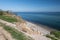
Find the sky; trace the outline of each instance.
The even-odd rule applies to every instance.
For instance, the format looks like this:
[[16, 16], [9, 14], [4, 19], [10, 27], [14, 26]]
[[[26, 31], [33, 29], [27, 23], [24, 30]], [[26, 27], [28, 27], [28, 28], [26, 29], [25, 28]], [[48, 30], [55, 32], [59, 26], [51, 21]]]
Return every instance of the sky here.
[[8, 10], [20, 12], [60, 12], [60, 0], [0, 0], [0, 9], [4, 10]]

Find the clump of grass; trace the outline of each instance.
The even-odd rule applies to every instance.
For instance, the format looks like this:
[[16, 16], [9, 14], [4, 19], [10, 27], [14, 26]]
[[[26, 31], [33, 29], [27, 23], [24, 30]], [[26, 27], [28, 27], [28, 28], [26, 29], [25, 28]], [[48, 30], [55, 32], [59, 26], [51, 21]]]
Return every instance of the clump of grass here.
[[58, 40], [58, 39], [49, 35], [46, 35], [46, 37], [51, 38], [53, 40]]
[[46, 37], [53, 39], [51, 40], [56, 40], [60, 39], [60, 31], [52, 31], [51, 30], [50, 35], [46, 35]]
[[[4, 25], [3, 24], [3, 28], [11, 34], [13, 38], [15, 38], [17, 40], [34, 40], [32, 38], [26, 35], [25, 35], [21, 32], [20, 32], [17, 30], [8, 26]], [[2, 25], [1, 24], [1, 26], [2, 26]]]
[[60, 38], [60, 31], [51, 31], [50, 34], [55, 35], [55, 37]]

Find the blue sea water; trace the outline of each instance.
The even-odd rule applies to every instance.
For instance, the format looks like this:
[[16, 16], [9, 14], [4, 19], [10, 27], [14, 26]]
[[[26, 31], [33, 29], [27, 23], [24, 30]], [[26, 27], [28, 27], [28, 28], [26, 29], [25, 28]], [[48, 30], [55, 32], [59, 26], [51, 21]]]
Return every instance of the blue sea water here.
[[60, 30], [60, 12], [15, 12], [16, 14], [20, 16], [25, 20], [29, 21], [40, 24], [45, 25], [49, 27], [54, 28]]

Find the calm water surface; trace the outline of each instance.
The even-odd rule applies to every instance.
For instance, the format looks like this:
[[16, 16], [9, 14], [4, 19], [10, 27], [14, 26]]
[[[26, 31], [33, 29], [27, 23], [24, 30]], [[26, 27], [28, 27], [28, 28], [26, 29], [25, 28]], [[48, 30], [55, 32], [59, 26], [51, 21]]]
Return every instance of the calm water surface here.
[[53, 28], [60, 30], [60, 12], [16, 12], [17, 14], [18, 15], [22, 17], [24, 19], [28, 21], [31, 21], [32, 22], [41, 24], [46, 25]]

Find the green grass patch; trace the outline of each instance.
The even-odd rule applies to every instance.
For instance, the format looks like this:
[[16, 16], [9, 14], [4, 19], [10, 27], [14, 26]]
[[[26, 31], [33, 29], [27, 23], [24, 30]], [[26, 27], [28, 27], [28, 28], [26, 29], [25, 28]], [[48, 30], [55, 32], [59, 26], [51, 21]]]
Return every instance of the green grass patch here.
[[60, 38], [60, 31], [51, 31], [50, 34], [55, 35], [55, 37]]
[[60, 31], [52, 31], [51, 30], [50, 35], [46, 35], [46, 37], [51, 38], [53, 40], [59, 40], [60, 38]]
[[4, 16], [0, 15], [0, 19], [4, 20], [8, 22], [13, 22], [11, 23], [16, 22], [17, 22], [17, 19], [9, 16]]
[[51, 38], [53, 40], [59, 40], [57, 39], [56, 38], [49, 35], [46, 35], [46, 37]]

